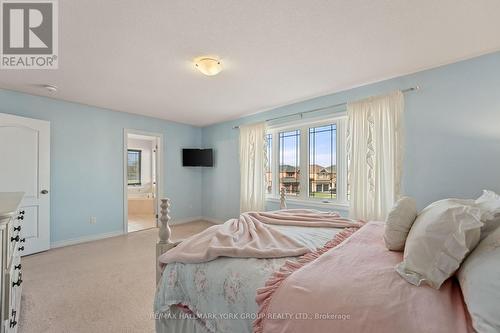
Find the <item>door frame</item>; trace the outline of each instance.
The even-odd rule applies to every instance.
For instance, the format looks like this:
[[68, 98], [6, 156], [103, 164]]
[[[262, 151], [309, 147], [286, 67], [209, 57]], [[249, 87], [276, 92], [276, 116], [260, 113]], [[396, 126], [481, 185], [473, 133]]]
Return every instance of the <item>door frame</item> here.
[[[127, 153], [128, 149], [128, 135], [132, 134], [156, 137], [157, 144], [156, 161], [156, 211], [159, 216], [160, 208], [160, 199], [163, 195], [163, 156], [164, 150], [163, 146], [164, 138], [162, 133], [152, 132], [147, 131], [124, 128], [123, 137], [123, 208], [124, 206], [123, 215], [124, 216], [123, 223], [123, 234], [128, 234], [128, 186], [127, 167], [128, 163], [127, 159], [128, 155]], [[156, 225], [158, 226], [158, 217], [156, 220]]]

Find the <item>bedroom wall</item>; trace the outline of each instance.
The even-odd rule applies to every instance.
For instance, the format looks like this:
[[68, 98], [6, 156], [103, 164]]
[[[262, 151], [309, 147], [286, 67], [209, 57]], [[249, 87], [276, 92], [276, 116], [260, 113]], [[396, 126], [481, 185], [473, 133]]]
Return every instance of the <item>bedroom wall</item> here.
[[[204, 168], [202, 179], [203, 199], [203, 215], [220, 221], [238, 215], [239, 208], [238, 130], [233, 130], [232, 126], [260, 121], [274, 117], [355, 100], [417, 85], [422, 88], [418, 91], [405, 94], [406, 110], [405, 116], [406, 136], [406, 146], [403, 181], [404, 194], [416, 197], [420, 209], [438, 199], [449, 197], [471, 198], [479, 196], [482, 189], [487, 188], [500, 192], [500, 51], [488, 55], [344, 91], [277, 108], [273, 110], [203, 128], [202, 139], [205, 148], [215, 148], [215, 168]], [[268, 202], [267, 209], [277, 209], [277, 204]]]
[[[164, 178], [163, 182], [165, 194], [172, 199], [173, 207], [171, 217], [178, 220], [201, 216], [201, 170], [193, 168], [182, 168], [181, 149], [187, 147], [198, 147], [201, 143], [201, 128], [135, 115], [4, 90], [0, 90], [0, 112], [51, 121], [51, 242], [57, 245], [69, 241], [119, 233], [123, 228], [123, 132], [124, 128], [163, 133], [164, 137]], [[96, 224], [89, 224], [90, 215], [98, 219]]]

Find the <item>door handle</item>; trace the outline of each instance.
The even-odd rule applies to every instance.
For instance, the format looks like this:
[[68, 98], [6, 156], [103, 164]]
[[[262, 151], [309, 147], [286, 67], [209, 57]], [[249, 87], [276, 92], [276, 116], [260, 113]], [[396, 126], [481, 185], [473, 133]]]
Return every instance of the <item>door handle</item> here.
[[48, 194], [49, 191], [44, 189], [44, 190], [41, 191], [41, 194]]

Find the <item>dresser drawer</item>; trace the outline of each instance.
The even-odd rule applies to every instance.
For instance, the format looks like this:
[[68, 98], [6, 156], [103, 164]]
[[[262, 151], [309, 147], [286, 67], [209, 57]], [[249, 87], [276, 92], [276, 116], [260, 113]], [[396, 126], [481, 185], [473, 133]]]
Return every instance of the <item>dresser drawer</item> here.
[[0, 276], [0, 333], [16, 333], [18, 328], [20, 306], [22, 286], [22, 270], [20, 252], [25, 244], [21, 234], [23, 228], [24, 214], [24, 209], [19, 208], [23, 199], [23, 193], [17, 192], [6, 193], [0, 192]]
[[4, 279], [4, 291], [3, 320], [5, 332], [16, 332], [19, 319], [19, 308], [22, 286], [22, 268], [19, 257], [15, 257], [5, 274]]
[[5, 239], [7, 251], [6, 254], [7, 258], [6, 265], [8, 267], [10, 266], [13, 258], [13, 254], [15, 253], [16, 247], [20, 239], [20, 235], [15, 235], [17, 232], [14, 231], [13, 220], [9, 223]]
[[24, 245], [25, 239], [21, 235], [22, 223], [24, 216], [24, 211], [22, 211], [15, 215], [10, 222], [7, 229], [6, 239], [7, 247], [6, 259], [7, 257], [6, 265], [10, 267], [10, 261], [12, 261], [13, 257], [19, 256], [24, 249]]

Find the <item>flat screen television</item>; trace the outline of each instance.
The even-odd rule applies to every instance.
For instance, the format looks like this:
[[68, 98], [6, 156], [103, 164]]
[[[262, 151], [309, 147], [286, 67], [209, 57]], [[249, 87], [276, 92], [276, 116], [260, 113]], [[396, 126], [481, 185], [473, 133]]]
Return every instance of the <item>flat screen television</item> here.
[[213, 167], [213, 149], [183, 149], [183, 167]]

